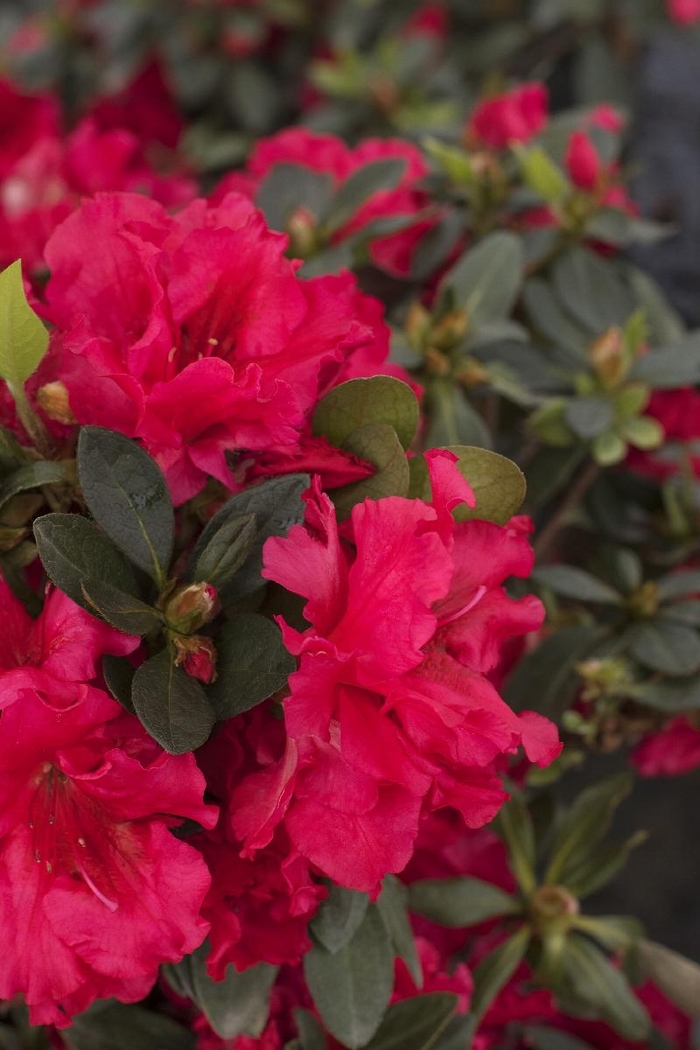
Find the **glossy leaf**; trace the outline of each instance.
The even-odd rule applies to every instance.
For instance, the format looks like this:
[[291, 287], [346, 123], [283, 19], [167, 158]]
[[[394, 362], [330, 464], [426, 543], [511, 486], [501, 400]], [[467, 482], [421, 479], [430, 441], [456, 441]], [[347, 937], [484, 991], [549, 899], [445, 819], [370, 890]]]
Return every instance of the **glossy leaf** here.
[[233, 576], [243, 565], [253, 549], [258, 528], [256, 514], [248, 513], [233, 516], [227, 519], [205, 544], [198, 549], [196, 559], [191, 560], [186, 577], [194, 582], [207, 582], [219, 587]]
[[142, 664], [135, 673], [132, 688], [132, 700], [136, 714], [146, 730], [170, 754], [182, 754], [194, 750], [207, 740], [216, 722], [216, 714], [200, 682], [187, 674], [179, 667], [174, 665], [170, 652], [166, 648]]
[[77, 1050], [123, 1050], [127, 1047], [131, 1050], [152, 1050], [156, 1047], [166, 1047], [170, 1050], [195, 1050], [196, 1040], [194, 1033], [171, 1018], [138, 1005], [126, 1005], [113, 1000], [103, 1000], [95, 1003], [86, 1011], [77, 1015], [74, 1019], [71, 1027], [70, 1044]]

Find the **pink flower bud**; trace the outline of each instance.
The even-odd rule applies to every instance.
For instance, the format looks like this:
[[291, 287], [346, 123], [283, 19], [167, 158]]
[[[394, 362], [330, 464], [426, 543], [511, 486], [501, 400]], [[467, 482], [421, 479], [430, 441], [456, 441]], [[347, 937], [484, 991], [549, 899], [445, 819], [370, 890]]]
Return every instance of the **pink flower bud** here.
[[509, 92], [487, 99], [476, 107], [471, 117], [468, 128], [468, 136], [480, 143], [496, 149], [502, 149], [513, 143], [525, 143], [539, 133], [547, 123], [548, 115], [548, 97], [546, 87], [542, 84], [536, 82], [523, 85]]
[[221, 608], [216, 590], [212, 585], [204, 582], [178, 587], [166, 603], [164, 611], [166, 619], [171, 628], [181, 634], [189, 634], [200, 629], [203, 625], [215, 617]]
[[182, 667], [187, 674], [206, 684], [210, 684], [216, 677], [216, 666], [217, 654], [212, 639], [198, 635], [194, 635], [189, 637], [178, 636], [173, 639], [177, 653], [175, 664]]
[[587, 135], [582, 131], [576, 131], [570, 136], [565, 161], [568, 172], [573, 183], [581, 189], [592, 191], [596, 188], [602, 171], [602, 166], [597, 150]]

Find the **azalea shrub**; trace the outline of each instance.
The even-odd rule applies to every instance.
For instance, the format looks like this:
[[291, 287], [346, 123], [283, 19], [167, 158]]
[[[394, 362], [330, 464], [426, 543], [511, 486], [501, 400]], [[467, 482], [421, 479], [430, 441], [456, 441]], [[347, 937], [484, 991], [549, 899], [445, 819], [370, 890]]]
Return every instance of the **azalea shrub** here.
[[[641, 214], [629, 186], [623, 101], [580, 96], [567, 107], [556, 78], [596, 54], [624, 79], [629, 45], [662, 23], [670, 33], [692, 33], [700, 7], [689, 2], [564, 4], [367, 3], [224, 2], [20, 6], [6, 18], [0, 122], [0, 809], [0, 1048], [75, 1050], [605, 1050], [694, 1047], [700, 1010], [700, 964], [648, 938], [637, 916], [607, 914], [599, 896], [647, 836], [644, 825], [620, 837], [615, 815], [643, 778], [680, 777], [700, 767], [700, 340], [626, 249], [670, 234]], [[529, 71], [556, 37], [547, 78]]]

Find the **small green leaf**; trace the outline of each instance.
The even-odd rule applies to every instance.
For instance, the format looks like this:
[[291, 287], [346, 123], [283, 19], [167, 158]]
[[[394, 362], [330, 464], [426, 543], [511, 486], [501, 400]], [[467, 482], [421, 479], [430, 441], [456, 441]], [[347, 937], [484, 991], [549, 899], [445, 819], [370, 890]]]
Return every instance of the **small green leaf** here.
[[362, 922], [349, 942], [335, 954], [316, 946], [304, 956], [304, 971], [307, 983], [315, 1004], [327, 1028], [339, 1041], [352, 1050], [359, 1050], [374, 1036], [383, 1018], [393, 987], [393, 967], [394, 953], [383, 922], [375, 906], [369, 905]]
[[574, 1004], [587, 1012], [594, 1011], [596, 1015], [605, 1020], [622, 1035], [631, 1040], [642, 1040], [647, 1036], [650, 1025], [648, 1014], [633, 992], [621, 971], [612, 966], [603, 953], [590, 941], [573, 933], [566, 940], [566, 946], [561, 958], [563, 975], [573, 994]]
[[310, 1011], [302, 1008], [298, 1008], [293, 1012], [298, 1032], [299, 1050], [327, 1050], [327, 1040], [322, 1027]]
[[333, 499], [339, 518], [343, 518], [350, 514], [353, 506], [367, 498], [378, 499], [391, 495], [406, 496], [409, 489], [409, 467], [404, 450], [392, 426], [385, 423], [377, 423], [361, 427], [350, 435], [343, 444], [343, 449], [373, 464], [376, 469], [372, 476], [333, 491]]
[[415, 882], [409, 888], [410, 909], [440, 925], [452, 928], [472, 926], [498, 916], [519, 914], [523, 907], [518, 900], [490, 883], [471, 877], [455, 877], [447, 879], [428, 879]]
[[60, 463], [48, 461], [39, 461], [22, 466], [4, 479], [0, 488], [0, 508], [17, 494], [47, 485], [58, 484], [66, 480], [64, 469]]
[[186, 573], [186, 579], [195, 582], [208, 582], [218, 587], [232, 577], [242, 566], [251, 552], [254, 545], [258, 527], [256, 515], [251, 513], [232, 516], [224, 521], [220, 528], [213, 534], [205, 545], [198, 547], [196, 560], [191, 560]]
[[573, 918], [572, 923], [576, 929], [597, 941], [603, 948], [612, 953], [621, 952], [625, 953], [632, 949], [642, 935], [642, 924], [636, 919], [625, 916], [610, 916], [598, 917], [578, 915]]
[[484, 419], [472, 405], [462, 391], [452, 381], [440, 379], [427, 384], [425, 395], [425, 407], [429, 422], [423, 443], [429, 447], [440, 447], [456, 445], [463, 445], [490, 448], [492, 444], [492, 438]]
[[213, 516], [202, 531], [191, 555], [190, 564], [196, 565], [202, 553], [212, 541], [215, 535], [231, 520], [246, 514], [255, 514], [257, 521], [257, 531], [254, 545], [243, 566], [225, 583], [220, 592], [221, 602], [225, 605], [229, 599], [236, 600], [255, 591], [265, 583], [260, 574], [262, 566], [262, 548], [268, 537], [285, 535], [291, 526], [301, 521], [304, 514], [304, 503], [300, 497], [311, 481], [308, 474], [291, 474], [261, 482], [231, 497]]
[[364, 918], [370, 900], [366, 893], [351, 890], [333, 884], [330, 888], [328, 896], [321, 904], [309, 927], [315, 939], [326, 949], [333, 954], [343, 948], [352, 938]]
[[425, 152], [435, 160], [451, 181], [459, 185], [472, 185], [476, 179], [470, 156], [466, 151], [433, 137], [427, 137], [422, 143]]
[[615, 433], [609, 431], [598, 435], [594, 440], [591, 449], [592, 454], [597, 463], [604, 467], [615, 465], [623, 460], [627, 451], [627, 447], [624, 441]]
[[136, 714], [150, 735], [170, 754], [182, 754], [194, 750], [207, 740], [216, 722], [216, 714], [200, 682], [187, 674], [173, 663], [170, 652], [167, 648], [149, 659], [138, 668], [134, 676], [132, 690], [132, 700]]
[[94, 1003], [90, 1008], [73, 1019], [70, 1038], [71, 1046], [78, 1050], [124, 1050], [125, 1046], [132, 1050], [152, 1050], [156, 1047], [166, 1047], [170, 1050], [195, 1050], [196, 1040], [194, 1033], [171, 1018], [138, 1005], [126, 1005], [113, 1000], [102, 1000]]
[[645, 416], [637, 416], [623, 422], [620, 427], [621, 436], [633, 447], [643, 450], [652, 450], [658, 448], [665, 442], [665, 432], [658, 420]]
[[403, 177], [406, 167], [406, 161], [400, 158], [388, 158], [375, 161], [359, 168], [343, 182], [329, 206], [324, 228], [326, 234], [330, 235], [344, 226], [368, 200], [378, 192], [395, 188]]
[[217, 678], [210, 688], [209, 696], [219, 719], [229, 718], [248, 710], [264, 700], [283, 687], [296, 665], [294, 658], [284, 646], [279, 626], [260, 614], [242, 614], [234, 620], [227, 622], [215, 640], [218, 657]]
[[48, 349], [49, 335], [42, 322], [29, 305], [23, 288], [21, 261], [17, 260], [0, 273], [0, 377], [6, 381], [11, 389], [21, 389], [24, 383], [36, 370]]
[[83, 594], [92, 611], [118, 630], [131, 635], [144, 635], [164, 623], [161, 614], [154, 608], [115, 587], [103, 579], [94, 577], [89, 577], [81, 583]]
[[148, 573], [160, 585], [164, 584], [172, 553], [174, 526], [174, 511], [165, 479], [154, 460], [133, 441], [117, 433], [98, 427], [82, 427], [78, 441], [77, 460], [79, 479], [85, 500], [92, 515], [105, 532], [132, 562]]
[[559, 258], [552, 268], [552, 280], [558, 298], [565, 308], [567, 313], [591, 335], [597, 336], [612, 326], [623, 326], [635, 309], [635, 301], [616, 266], [584, 247], [576, 246]]
[[643, 666], [652, 670], [675, 676], [689, 675], [700, 670], [700, 634], [693, 627], [656, 617], [654, 621], [635, 625], [628, 633], [629, 653]]
[[133, 679], [136, 669], [127, 659], [109, 654], [105, 654], [102, 659], [102, 666], [103, 676], [108, 689], [113, 698], [131, 713], [135, 714], [131, 696]]
[[609, 883], [622, 869], [627, 861], [630, 852], [646, 839], [646, 832], [639, 832], [629, 837], [624, 843], [599, 846], [595, 852], [582, 859], [578, 865], [567, 873], [567, 887], [576, 899], [583, 899]]
[[525, 184], [544, 200], [550, 203], [555, 203], [559, 201], [569, 193], [571, 188], [569, 181], [561, 170], [541, 147], [536, 146], [526, 150], [518, 151], [518, 157]]
[[381, 893], [377, 901], [377, 907], [393, 942], [395, 952], [404, 962], [416, 986], [423, 987], [423, 974], [408, 914], [408, 891], [405, 885], [393, 875], [386, 875], [383, 881]]
[[551, 849], [551, 860], [544, 877], [544, 883], [548, 885], [567, 884], [568, 873], [573, 873], [584, 860], [595, 853], [598, 844], [606, 833], [613, 815], [619, 804], [630, 792], [633, 780], [632, 774], [622, 772], [584, 790], [570, 806], [558, 827]]
[[470, 1008], [472, 1016], [477, 1020], [481, 1018], [495, 998], [511, 977], [524, 957], [533, 933], [528, 925], [522, 927], [483, 959], [474, 970], [474, 990]]
[[621, 604], [622, 596], [611, 587], [586, 571], [571, 565], [558, 564], [539, 567], [533, 572], [532, 577], [536, 582], [563, 596], [577, 600], [605, 604]]
[[654, 677], [646, 681], [635, 685], [633, 696], [640, 703], [651, 708], [669, 713], [680, 713], [700, 709], [700, 677], [695, 675], [688, 678], [663, 679], [659, 681]]
[[255, 199], [256, 206], [263, 211], [268, 226], [273, 230], [284, 231], [293, 214], [301, 205], [312, 213], [317, 222], [322, 218], [333, 196], [333, 181], [331, 175], [314, 171], [310, 168], [302, 165], [286, 163], [281, 163], [273, 166], [259, 184]]
[[419, 406], [415, 395], [408, 385], [390, 376], [376, 376], [371, 378], [350, 380], [332, 389], [318, 404], [313, 417], [312, 429], [315, 436], [324, 435], [336, 448], [341, 448], [346, 440], [359, 428], [369, 424], [382, 423], [392, 425], [405, 450], [409, 448], [413, 440], [419, 420]]
[[537, 883], [535, 870], [536, 862], [536, 846], [533, 822], [529, 811], [519, 791], [513, 791], [511, 799], [501, 808], [494, 822], [494, 828], [504, 841], [507, 848], [510, 866], [523, 893], [528, 896], [536, 890]]
[[443, 278], [438, 288], [438, 312], [448, 309], [467, 307], [470, 331], [476, 331], [482, 323], [508, 317], [517, 299], [523, 279], [523, 251], [521, 241], [515, 234], [505, 231], [498, 231], [487, 236], [473, 248], [469, 248]]
[[[456, 465], [471, 487], [476, 498], [476, 506], [471, 508], [463, 504], [454, 509], [455, 520], [462, 521], [475, 519], [492, 521], [498, 524], [505, 524], [519, 510], [525, 495], [525, 477], [515, 463], [505, 457], [486, 449], [457, 445], [445, 446], [458, 457]], [[421, 468], [422, 480], [414, 495], [430, 502], [432, 496], [427, 469]]]
[[636, 361], [630, 372], [630, 379], [643, 381], [656, 389], [674, 388], [700, 382], [700, 344], [696, 338], [676, 346], [657, 350], [651, 350]]
[[458, 1002], [456, 995], [445, 992], [435, 992], [402, 1000], [391, 1005], [375, 1035], [366, 1046], [364, 1050], [431, 1050], [444, 1032], [455, 1013]]
[[134, 593], [136, 586], [132, 568], [122, 554], [97, 526], [79, 515], [55, 513], [38, 517], [34, 523], [34, 533], [40, 557], [48, 576], [54, 584], [76, 603], [90, 612], [94, 611], [83, 592], [82, 585], [88, 579], [97, 577], [130, 594]]
[[694, 1019], [700, 1018], [700, 965], [661, 945], [643, 938], [639, 946], [640, 960], [646, 972], [653, 981], [685, 1014]]
[[589, 440], [607, 431], [614, 421], [614, 413], [613, 406], [610, 401], [600, 397], [590, 396], [580, 396], [567, 400], [564, 412], [565, 420], [570, 429], [582, 440]]

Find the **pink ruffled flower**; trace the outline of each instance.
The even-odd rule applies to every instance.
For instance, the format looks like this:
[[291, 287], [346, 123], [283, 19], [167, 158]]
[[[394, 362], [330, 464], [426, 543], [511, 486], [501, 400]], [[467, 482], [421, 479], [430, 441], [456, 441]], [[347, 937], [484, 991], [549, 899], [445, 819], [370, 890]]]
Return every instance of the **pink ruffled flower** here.
[[454, 523], [449, 508], [474, 496], [455, 467], [452, 453], [436, 451], [427, 455], [433, 480], [434, 504], [392, 497], [355, 506], [350, 521], [339, 530], [330, 500], [315, 487], [308, 499], [306, 525], [293, 527], [287, 538], [267, 541], [263, 575], [307, 599], [304, 615], [312, 626], [300, 633], [283, 623], [285, 645], [301, 659], [284, 705], [287, 740], [283, 751], [259, 760], [260, 771], [247, 777], [233, 793], [232, 825], [248, 857], [268, 845], [281, 822], [298, 852], [340, 885], [375, 893], [385, 873], [401, 871], [411, 857], [421, 812], [448, 806], [459, 810], [468, 826], [477, 827], [491, 820], [506, 797], [494, 763], [523, 745], [530, 760], [545, 765], [561, 750], [555, 728], [539, 715], [515, 716], [484, 675], [496, 664], [500, 641], [539, 626], [543, 609], [534, 597], [513, 603], [500, 585], [507, 575], [529, 573], [533, 556], [521, 532], [481, 522]]
[[31, 1023], [63, 1026], [96, 999], [113, 996], [128, 1003], [143, 998], [153, 985], [161, 962], [177, 961], [200, 944], [209, 928], [198, 912], [211, 880], [199, 853], [174, 837], [169, 829], [188, 817], [210, 827], [217, 811], [202, 802], [204, 783], [192, 756], [169, 756], [149, 738], [138, 722], [95, 685], [96, 661], [103, 652], [126, 653], [139, 643], [97, 622], [56, 591], [50, 595], [40, 618], [34, 624], [3, 584], [2, 605], [5, 613], [0, 672], [0, 696], [3, 708], [0, 726], [0, 920], [7, 939], [0, 963], [0, 999], [22, 994], [29, 1006]]
[[[132, 194], [101, 194], [85, 203], [54, 233], [45, 252], [52, 274], [46, 290], [49, 315], [60, 331], [53, 344], [56, 375], [67, 387], [71, 409], [78, 422], [101, 425], [140, 439], [165, 472], [174, 500], [180, 503], [199, 492], [211, 475], [230, 488], [237, 484], [226, 454], [234, 453], [247, 461], [259, 454], [296, 454], [304, 438], [307, 449], [315, 447], [308, 426], [319, 397], [342, 379], [384, 371], [389, 336], [378, 304], [359, 293], [350, 274], [300, 281], [294, 264], [285, 257], [286, 237], [268, 230], [262, 217], [245, 198], [231, 193], [216, 208], [199, 199], [172, 218], [157, 203]], [[98, 238], [103, 250], [96, 255], [90, 248]]]
[[[285, 130], [256, 144], [244, 173], [234, 173], [226, 177], [213, 194], [214, 203], [220, 201], [228, 191], [242, 192], [254, 200], [260, 184], [278, 164], [294, 164], [331, 177], [336, 191], [350, 177], [369, 164], [383, 159], [398, 159], [404, 161], [405, 169], [400, 181], [394, 188], [375, 192], [331, 238], [331, 244], [338, 244], [362, 230], [375, 220], [405, 216], [409, 220], [406, 228], [396, 233], [372, 237], [369, 247], [370, 257], [376, 266], [394, 275], [405, 276], [409, 273], [414, 254], [422, 238], [435, 224], [435, 217], [421, 216], [430, 201], [419, 182], [427, 175], [427, 166], [419, 150], [409, 143], [399, 139], [367, 139], [352, 149], [335, 136], [316, 133], [302, 127]], [[319, 217], [313, 214], [313, 201], [300, 201], [298, 217], [312, 236]]]
[[700, 0], [667, 0], [667, 9], [672, 20], [681, 25], [692, 25], [700, 20]]
[[498, 150], [506, 148], [513, 143], [525, 144], [546, 127], [548, 117], [548, 94], [544, 85], [537, 82], [522, 85], [508, 92], [488, 98], [479, 104], [474, 110], [468, 123], [468, 137], [477, 144]]
[[642, 776], [676, 776], [690, 772], [700, 766], [700, 730], [687, 716], [678, 716], [670, 721], [663, 729], [646, 737], [633, 751], [631, 757], [632, 764]]

